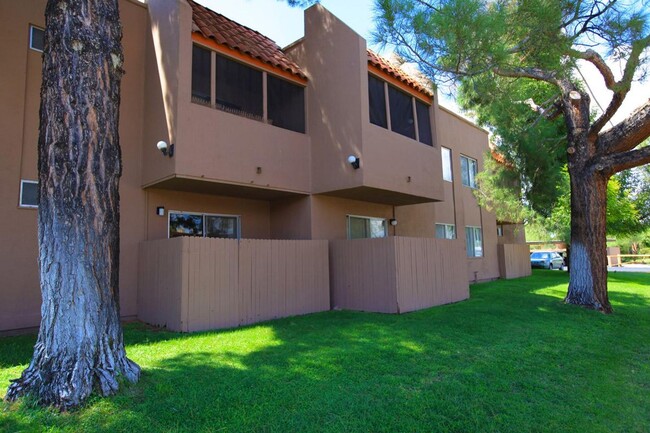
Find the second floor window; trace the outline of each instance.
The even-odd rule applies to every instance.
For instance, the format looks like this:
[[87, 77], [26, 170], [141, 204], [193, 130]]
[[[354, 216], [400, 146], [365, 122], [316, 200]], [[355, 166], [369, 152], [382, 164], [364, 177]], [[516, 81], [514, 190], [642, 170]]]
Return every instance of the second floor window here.
[[452, 174], [452, 167], [451, 150], [445, 147], [441, 147], [442, 171], [443, 176], [443, 180], [451, 182], [453, 181]]
[[461, 156], [461, 169], [462, 181], [463, 185], [473, 188], [477, 188], [476, 177], [478, 171], [478, 167], [477, 160], [466, 156]]
[[[230, 113], [263, 121], [276, 126], [301, 133], [305, 133], [305, 112], [304, 87], [254, 68], [211, 51], [198, 45], [194, 45], [192, 61], [192, 102], [210, 106]], [[212, 55], [216, 57], [216, 70], [212, 71]], [[214, 75], [215, 89], [212, 89], [211, 79]], [[266, 102], [266, 114], [264, 108]]]
[[[369, 112], [369, 122], [423, 143], [432, 146], [433, 140], [430, 116], [430, 107], [426, 104], [369, 73], [368, 76]], [[386, 104], [386, 90], [388, 94], [388, 108]]]

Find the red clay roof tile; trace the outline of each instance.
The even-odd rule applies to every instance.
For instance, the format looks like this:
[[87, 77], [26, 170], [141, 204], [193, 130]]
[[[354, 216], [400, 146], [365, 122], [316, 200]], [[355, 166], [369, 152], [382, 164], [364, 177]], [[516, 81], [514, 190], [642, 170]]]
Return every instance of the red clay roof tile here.
[[199, 33], [203, 36], [229, 48], [239, 51], [263, 62], [302, 78], [307, 78], [299, 66], [288, 58], [277, 44], [267, 37], [247, 27], [237, 23], [191, 0], [187, 0], [193, 11], [193, 22], [192, 31]]
[[435, 96], [432, 91], [420, 82], [397, 67], [394, 66], [385, 59], [372, 51], [373, 50], [367, 49], [368, 59], [368, 63], [376, 67], [400, 81], [416, 90], [425, 94], [431, 97]]

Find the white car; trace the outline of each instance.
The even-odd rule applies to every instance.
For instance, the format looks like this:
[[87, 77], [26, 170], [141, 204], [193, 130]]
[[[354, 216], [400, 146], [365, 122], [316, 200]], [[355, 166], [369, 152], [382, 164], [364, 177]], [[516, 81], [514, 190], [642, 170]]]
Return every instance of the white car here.
[[564, 265], [564, 260], [562, 256], [556, 252], [542, 251], [538, 251], [531, 253], [530, 257], [531, 263], [531, 267], [539, 267], [552, 270], [553, 269], [562, 269]]

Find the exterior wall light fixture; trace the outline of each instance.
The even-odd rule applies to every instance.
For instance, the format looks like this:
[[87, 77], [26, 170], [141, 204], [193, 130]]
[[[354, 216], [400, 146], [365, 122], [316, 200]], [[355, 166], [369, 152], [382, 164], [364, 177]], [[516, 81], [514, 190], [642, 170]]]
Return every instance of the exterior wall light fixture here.
[[354, 155], [350, 155], [347, 159], [348, 163], [355, 169], [359, 169], [360, 167], [360, 158]]
[[164, 206], [158, 206], [156, 209], [156, 215], [160, 216], [164, 216], [165, 214], [165, 210]]
[[393, 218], [389, 220], [390, 225], [392, 226], [396, 226], [398, 222], [397, 221], [395, 218]]
[[170, 158], [173, 157], [174, 151], [174, 145], [172, 142], [169, 146], [167, 142], [161, 140], [161, 141], [158, 142], [156, 146], [158, 150], [160, 150], [164, 156], [169, 156]]

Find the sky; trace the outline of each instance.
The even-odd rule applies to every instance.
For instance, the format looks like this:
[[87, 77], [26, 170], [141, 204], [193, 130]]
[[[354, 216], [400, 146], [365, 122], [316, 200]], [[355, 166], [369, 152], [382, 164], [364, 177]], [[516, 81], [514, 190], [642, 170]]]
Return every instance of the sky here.
[[[304, 27], [303, 10], [299, 7], [290, 7], [285, 0], [195, 0], [199, 3], [239, 23], [247, 26], [274, 40], [281, 47], [287, 46], [304, 35]], [[372, 45], [372, 39], [374, 8], [374, 0], [321, 0], [320, 3], [368, 41], [368, 47], [387, 56], [391, 51], [381, 51], [380, 47]], [[635, 83], [618, 113], [612, 120], [612, 125], [623, 119], [627, 115], [650, 98], [650, 80], [643, 83]], [[592, 98], [592, 106], [597, 109], [596, 100], [605, 109], [611, 99], [611, 93], [605, 89], [603, 82], [595, 68], [589, 64], [581, 68], [593, 91]], [[454, 111], [460, 112], [454, 101], [440, 94], [441, 104]], [[616, 66], [613, 71], [618, 72]]]

